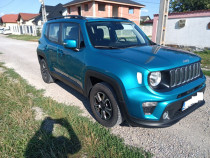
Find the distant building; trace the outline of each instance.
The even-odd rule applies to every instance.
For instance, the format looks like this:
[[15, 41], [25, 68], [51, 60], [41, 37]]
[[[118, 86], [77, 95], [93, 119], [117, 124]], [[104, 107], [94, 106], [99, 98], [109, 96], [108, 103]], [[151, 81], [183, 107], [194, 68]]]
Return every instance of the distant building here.
[[[183, 12], [177, 13], [173, 13], [169, 14], [168, 19], [166, 30], [165, 44], [168, 45], [173, 45], [190, 47], [194, 47], [201, 48], [210, 47], [210, 10], [201, 10], [199, 11]], [[154, 15], [153, 30], [152, 39], [155, 43], [156, 41], [157, 30], [158, 22], [158, 14]]]
[[153, 20], [149, 17], [151, 16], [141, 16], [140, 28], [141, 28], [143, 32], [144, 30], [144, 32], [147, 36], [151, 38], [152, 37], [153, 25]]
[[34, 24], [32, 23], [34, 19], [38, 16], [39, 16], [39, 14], [23, 13], [19, 13], [18, 17], [17, 22], [19, 26], [19, 34], [23, 34], [36, 35], [36, 28]]
[[145, 6], [137, 2], [130, 0], [108, 0], [104, 1], [100, 0], [74, 0], [64, 5], [67, 9], [68, 14], [73, 15], [78, 15], [90, 17], [119, 17], [126, 18], [130, 20], [135, 22], [138, 26], [140, 23], [141, 8]]
[[17, 25], [18, 14], [6, 14], [2, 16], [1, 19], [2, 25], [5, 29], [9, 29], [11, 33], [15, 33], [18, 26]]
[[140, 22], [143, 23], [143, 22], [151, 20], [150, 16], [141, 16], [140, 18]]
[[39, 14], [24, 13], [21, 13], [17, 14], [6, 14], [1, 17], [2, 25], [5, 28], [3, 29], [9, 30], [10, 33], [13, 34], [19, 35], [22, 34], [36, 35], [36, 29], [33, 23], [31, 22], [35, 19], [34, 18], [38, 16]]
[[[67, 9], [64, 7], [62, 7], [64, 6], [60, 3], [55, 6], [53, 6], [45, 5], [47, 17], [48, 20], [52, 18], [59, 17], [67, 15]], [[39, 16], [36, 17], [33, 21], [33, 22], [36, 26], [40, 26], [41, 28], [42, 24], [42, 6], [40, 6]]]

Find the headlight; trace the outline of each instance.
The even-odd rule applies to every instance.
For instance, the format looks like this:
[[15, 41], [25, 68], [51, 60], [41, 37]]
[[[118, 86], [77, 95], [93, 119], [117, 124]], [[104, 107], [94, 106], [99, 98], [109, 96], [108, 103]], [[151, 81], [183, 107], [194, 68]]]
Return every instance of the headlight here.
[[161, 72], [152, 72], [149, 76], [149, 82], [152, 87], [156, 87], [161, 81]]

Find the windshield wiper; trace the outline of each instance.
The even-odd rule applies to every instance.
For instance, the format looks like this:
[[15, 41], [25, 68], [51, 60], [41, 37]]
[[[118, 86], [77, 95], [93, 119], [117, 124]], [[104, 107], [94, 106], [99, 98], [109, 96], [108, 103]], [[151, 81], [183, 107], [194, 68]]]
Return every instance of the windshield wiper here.
[[95, 48], [108, 49], [121, 49], [119, 47], [107, 46], [94, 46]]
[[125, 46], [122, 48], [128, 48], [135, 47], [146, 46], [143, 44], [137, 44], [135, 45], [131, 45]]

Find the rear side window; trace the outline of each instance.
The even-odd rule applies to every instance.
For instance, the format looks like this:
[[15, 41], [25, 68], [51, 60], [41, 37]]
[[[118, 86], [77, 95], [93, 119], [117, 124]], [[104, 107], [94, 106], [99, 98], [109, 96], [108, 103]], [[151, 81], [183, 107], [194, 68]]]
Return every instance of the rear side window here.
[[53, 23], [49, 25], [49, 40], [53, 42], [58, 43], [59, 41], [60, 26], [60, 24], [58, 23]]

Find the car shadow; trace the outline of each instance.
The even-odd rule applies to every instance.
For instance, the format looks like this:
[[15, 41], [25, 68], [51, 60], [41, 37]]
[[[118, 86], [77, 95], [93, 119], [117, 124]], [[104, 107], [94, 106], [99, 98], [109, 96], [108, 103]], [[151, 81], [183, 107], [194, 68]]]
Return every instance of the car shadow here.
[[62, 81], [56, 80], [56, 81], [55, 83], [64, 89], [68, 92], [70, 93], [82, 102], [84, 106], [91, 116], [95, 119], [95, 118], [92, 112], [90, 104], [87, 98], [77, 91], [64, 83]]
[[[27, 145], [27, 147], [24, 155], [26, 158], [30, 158], [53, 157], [59, 157], [66, 158], [70, 155], [77, 153], [81, 148], [81, 144], [79, 140], [72, 127], [66, 119], [53, 119], [49, 117], [47, 117], [42, 123], [40, 127], [40, 128], [30, 140]], [[55, 125], [66, 130], [64, 131], [67, 131], [68, 135], [69, 138], [68, 138], [64, 136], [54, 136], [57, 130], [55, 130]]]
[[[94, 115], [93, 114], [92, 110], [91, 109], [90, 104], [87, 98], [85, 97], [80, 93], [74, 89], [62, 82], [63, 81], [56, 80], [55, 84], [56, 82], [56, 84], [64, 89], [68, 92], [75, 96], [75, 97], [81, 101], [86, 109], [92, 117], [93, 118], [96, 120]], [[129, 124], [125, 121], [121, 124], [120, 125], [120, 126], [129, 127]]]

